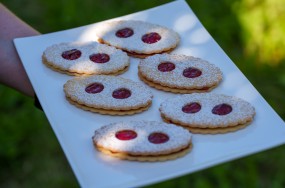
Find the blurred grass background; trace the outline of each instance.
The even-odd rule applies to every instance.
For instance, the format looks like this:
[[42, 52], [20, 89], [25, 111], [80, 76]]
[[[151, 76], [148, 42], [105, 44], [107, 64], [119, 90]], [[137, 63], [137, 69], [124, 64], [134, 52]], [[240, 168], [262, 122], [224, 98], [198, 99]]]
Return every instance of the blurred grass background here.
[[[285, 91], [285, 0], [187, 0], [188, 3], [209, 32], [273, 108], [284, 120], [285, 116]], [[33, 106], [33, 100], [24, 96], [0, 84], [0, 187], [14, 188], [21, 187], [79, 187], [77, 181], [44, 114]], [[76, 27], [128, 14], [170, 2], [169, 0], [159, 0], [155, 1], [147, 0], [137, 1], [95, 0], [0, 0], [5, 5], [17, 15], [42, 33], [47, 33]], [[220, 165], [195, 173], [153, 185], [148, 186], [149, 188], [194, 187], [204, 188], [217, 187], [269, 187], [278, 188], [285, 187], [285, 163], [284, 158], [285, 154], [284, 145], [276, 148], [247, 157]], [[270, 134], [264, 139], [270, 139]], [[98, 173], [94, 168], [94, 175]]]

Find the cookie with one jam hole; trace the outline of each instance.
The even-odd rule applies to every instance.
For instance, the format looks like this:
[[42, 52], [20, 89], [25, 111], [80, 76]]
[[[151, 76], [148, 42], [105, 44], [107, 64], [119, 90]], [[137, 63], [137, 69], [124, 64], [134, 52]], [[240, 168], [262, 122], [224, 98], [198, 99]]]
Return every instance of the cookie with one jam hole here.
[[193, 94], [186, 94], [172, 98], [168, 99], [161, 103], [160, 109], [161, 116], [165, 122], [173, 123], [188, 129], [193, 133], [208, 134], [214, 134], [230, 132], [238, 130], [244, 128], [252, 122], [254, 118], [255, 114], [255, 108], [248, 102], [240, 98], [220, 94], [208, 93], [199, 94], [198, 92]]
[[95, 42], [74, 42], [70, 43], [61, 43], [50, 46], [43, 52], [42, 59], [43, 63], [48, 67], [56, 71], [70, 75], [102, 75], [117, 75], [127, 71], [130, 63], [128, 55], [124, 52], [120, 50], [113, 47]]
[[192, 149], [192, 134], [188, 130], [178, 126], [161, 122], [151, 121], [131, 121], [127, 122], [119, 122], [105, 125], [95, 131], [93, 138], [92, 136], [93, 143], [96, 149], [101, 152], [110, 156], [115, 157], [126, 160], [147, 161], [159, 161], [172, 160], [185, 155]]
[[172, 54], [158, 54], [153, 56], [148, 57], [140, 61], [138, 68], [138, 72], [140, 79], [150, 86], [158, 89], [175, 93], [192, 93], [196, 92], [200, 93], [204, 92], [208, 92], [218, 86], [222, 79], [222, 72], [217, 66], [199, 58], [184, 55]]
[[129, 56], [140, 58], [144, 58], [148, 56], [160, 53], [168, 53], [175, 49], [180, 42], [180, 38], [177, 32], [169, 28], [160, 25], [154, 24], [147, 22], [135, 20], [124, 20], [120, 21], [116, 21], [106, 22], [99, 25], [96, 31], [97, 36], [100, 43], [107, 44], [123, 50], [123, 51], [127, 52]]
[[67, 100], [72, 104], [82, 109], [102, 114], [117, 115], [130, 115], [142, 112], [148, 109], [151, 105], [153, 96], [151, 92], [147, 87], [140, 83], [127, 79], [116, 76], [98, 75], [89, 76], [81, 77], [74, 78], [68, 81], [64, 85], [64, 90]]

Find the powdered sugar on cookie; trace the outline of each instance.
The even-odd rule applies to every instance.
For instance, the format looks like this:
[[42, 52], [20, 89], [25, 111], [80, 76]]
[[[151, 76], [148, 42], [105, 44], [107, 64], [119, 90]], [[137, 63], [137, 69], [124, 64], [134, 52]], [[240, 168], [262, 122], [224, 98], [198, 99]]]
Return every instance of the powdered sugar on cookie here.
[[54, 69], [57, 70], [70, 73], [83, 74], [114, 74], [117, 72], [127, 68], [129, 65], [129, 58], [126, 53], [113, 47], [107, 45], [101, 44], [94, 42], [75, 42], [73, 43], [62, 43], [53, 45], [49, 47], [44, 51], [43, 56], [43, 62]]
[[[132, 121], [130, 122], [123, 122], [115, 123], [104, 126], [99, 129], [95, 131], [95, 134], [93, 138], [93, 141], [96, 147], [102, 147], [106, 149], [110, 150], [114, 152], [121, 152], [130, 154], [135, 155], [154, 155], [167, 154], [171, 153], [176, 152], [184, 148], [188, 147], [191, 142], [191, 133], [185, 129], [176, 126], [172, 124], [168, 124], [160, 122], [150, 121]], [[168, 140], [158, 144], [153, 143], [149, 141], [149, 138], [152, 133], [158, 133], [165, 134], [168, 138]], [[130, 130], [136, 132], [136, 137], [128, 140], [122, 140], [118, 138], [117, 133], [125, 130]]]
[[[96, 76], [80, 77], [69, 80], [64, 86], [64, 90], [67, 97], [76, 102], [90, 107], [114, 110], [127, 110], [140, 108], [146, 106], [150, 104], [152, 100], [152, 93], [148, 88], [141, 84], [128, 79], [112, 76], [98, 75]], [[103, 85], [103, 89], [99, 92], [97, 92], [100, 87], [92, 84], [99, 84]], [[88, 86], [93, 87], [94, 93], [93, 91], [89, 92], [86, 91]]]
[[[161, 115], [168, 120], [184, 126], [204, 128], [208, 128], [225, 127], [234, 126], [248, 123], [252, 121], [255, 114], [255, 109], [251, 104], [246, 101], [236, 97], [223, 95], [219, 94], [209, 93], [200, 94], [197, 93], [193, 94], [189, 94], [183, 95], [168, 99], [161, 104], [160, 109]], [[188, 108], [188, 112], [183, 112], [183, 107]], [[193, 105], [194, 110], [191, 113], [191, 105]]]
[[145, 79], [151, 82], [164, 86], [172, 88], [187, 89], [199, 89], [210, 88], [219, 84], [222, 79], [222, 73], [220, 69], [214, 65], [204, 60], [190, 56], [174, 54], [156, 54], [158, 55], [151, 56], [145, 59], [141, 60], [139, 67], [139, 74]]
[[96, 33], [98, 37], [100, 42], [111, 45], [128, 52], [132, 52], [140, 54], [151, 54], [164, 52], [174, 48], [179, 44], [180, 38], [178, 34], [174, 31], [168, 28], [159, 25], [153, 24], [147, 22], [132, 20], [124, 20], [122, 21], [117, 21], [107, 22], [100, 24]]

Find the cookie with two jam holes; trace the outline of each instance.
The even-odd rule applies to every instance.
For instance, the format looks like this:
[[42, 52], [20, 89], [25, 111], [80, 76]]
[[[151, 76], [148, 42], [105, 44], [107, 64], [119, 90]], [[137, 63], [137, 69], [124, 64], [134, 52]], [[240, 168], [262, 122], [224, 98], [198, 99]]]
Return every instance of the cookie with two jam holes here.
[[218, 86], [222, 79], [222, 73], [220, 69], [213, 64], [199, 58], [184, 55], [172, 54], [158, 54], [153, 56], [146, 58], [140, 61], [138, 68], [138, 74], [141, 80], [150, 86], [160, 90], [176, 93], [195, 93], [208, 92]]
[[180, 38], [177, 32], [173, 31], [174, 30], [159, 25], [146, 22], [142, 21], [132, 20], [124, 20], [120, 21], [116, 21], [106, 22], [99, 25], [96, 31], [97, 36], [100, 43], [107, 44], [123, 50], [123, 51], [127, 52], [129, 56], [140, 58], [144, 58], [158, 53], [168, 53], [175, 49], [180, 42]]
[[119, 158], [124, 160], [147, 161], [159, 161], [172, 160], [185, 155], [192, 149], [192, 136], [190, 132], [184, 128], [180, 127], [174, 125], [161, 122], [149, 121], [132, 121], [128, 122], [122, 122], [114, 123], [107, 125], [103, 126], [95, 131], [95, 133], [92, 139], [94, 145], [97, 150], [101, 152], [110, 156]]
[[249, 125], [253, 121], [255, 114], [255, 108], [248, 102], [242, 99], [236, 97], [219, 94], [209, 93], [196, 93], [194, 94], [186, 94], [165, 100], [161, 105], [159, 111], [160, 109], [161, 116], [164, 121], [169, 123], [173, 123], [188, 129], [193, 133], [206, 134], [214, 134], [232, 132], [244, 128]]
[[130, 64], [128, 55], [124, 52], [120, 50], [113, 47], [95, 42], [75, 42], [71, 43], [65, 43], [55, 44], [49, 47], [43, 52], [42, 59], [43, 63], [48, 67], [54, 70], [65, 74], [78, 76], [83, 75], [102, 75], [100, 74], [109, 75], [118, 75], [123, 73], [128, 70]]
[[64, 90], [67, 100], [72, 104], [82, 109], [102, 114], [115, 115], [130, 115], [142, 112], [148, 109], [151, 105], [153, 96], [149, 88], [140, 83], [131, 80], [116, 76], [98, 75], [94, 75], [92, 76], [86, 76], [74, 78], [68, 81], [64, 85]]

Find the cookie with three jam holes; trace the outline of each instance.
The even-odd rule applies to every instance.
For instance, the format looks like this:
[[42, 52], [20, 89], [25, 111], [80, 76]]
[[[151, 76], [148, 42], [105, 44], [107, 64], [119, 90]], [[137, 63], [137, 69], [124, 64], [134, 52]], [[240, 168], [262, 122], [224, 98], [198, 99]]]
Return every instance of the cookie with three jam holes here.
[[99, 43], [107, 44], [123, 50], [128, 53], [128, 55], [139, 58], [145, 58], [145, 57], [159, 53], [167, 53], [172, 51], [179, 44], [180, 40], [179, 34], [171, 29], [158, 25], [146, 22], [134, 20], [123, 20], [121, 21], [115, 21], [107, 22], [100, 24], [96, 32], [98, 39]]
[[102, 127], [96, 130], [94, 135], [92, 139], [94, 145], [97, 150], [111, 156], [126, 160], [147, 161], [162, 161], [175, 159], [183, 156], [187, 154], [192, 148], [192, 136], [190, 132], [184, 128], [180, 127], [174, 125], [161, 122], [149, 121], [132, 121], [128, 122], [121, 122], [109, 124]]
[[43, 63], [53, 70], [70, 75], [102, 75], [100, 74], [109, 75], [116, 75], [121, 74], [128, 70], [129, 64], [129, 58], [126, 53], [120, 50], [113, 47], [95, 42], [74, 42], [72, 43], [62, 43], [53, 45], [49, 47], [43, 52], [42, 59]]
[[190, 56], [174, 54], [158, 54], [142, 60], [139, 64], [138, 69], [138, 74], [141, 80], [150, 86], [160, 90], [177, 93], [209, 92], [214, 88], [218, 86], [222, 79], [222, 73], [220, 69], [214, 65], [202, 59]]
[[161, 116], [164, 121], [169, 123], [173, 123], [188, 129], [193, 133], [208, 134], [212, 134], [225, 133], [235, 131], [244, 128], [252, 122], [255, 115], [255, 108], [248, 102], [242, 99], [236, 97], [219, 94], [209, 93], [204, 93], [202, 94], [197, 93], [193, 94], [187, 94], [168, 99], [161, 103], [160, 109]]
[[82, 109], [102, 114], [117, 115], [129, 115], [142, 112], [148, 109], [151, 105], [153, 96], [150, 90], [145, 86], [140, 83], [131, 80], [116, 76], [94, 75], [90, 76], [80, 77], [74, 78], [68, 81], [64, 85], [64, 90], [67, 100], [72, 104]]

